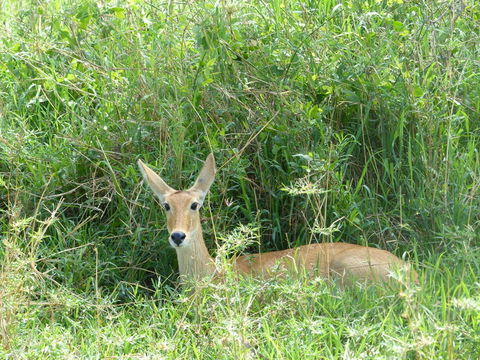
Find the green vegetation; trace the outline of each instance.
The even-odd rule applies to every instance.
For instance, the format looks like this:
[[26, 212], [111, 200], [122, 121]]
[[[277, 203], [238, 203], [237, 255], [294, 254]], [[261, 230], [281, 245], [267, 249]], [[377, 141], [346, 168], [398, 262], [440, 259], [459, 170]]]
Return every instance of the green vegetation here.
[[[327, 0], [175, 1], [7, 0], [0, 3], [0, 359], [480, 359], [480, 5], [479, 1]], [[213, 250], [226, 242], [240, 249], [231, 236], [247, 241], [261, 237], [245, 251], [281, 249], [311, 242], [342, 241], [381, 247], [411, 261], [420, 273], [419, 285], [393, 289], [353, 287], [346, 289], [318, 280], [287, 279], [265, 282], [253, 279], [226, 279], [224, 283], [205, 286], [192, 297], [176, 287], [176, 253], [167, 245], [163, 214], [149, 190], [142, 186], [135, 162], [139, 157], [156, 169], [174, 188], [188, 187], [209, 151], [215, 154], [220, 170], [203, 213], [207, 245]]]

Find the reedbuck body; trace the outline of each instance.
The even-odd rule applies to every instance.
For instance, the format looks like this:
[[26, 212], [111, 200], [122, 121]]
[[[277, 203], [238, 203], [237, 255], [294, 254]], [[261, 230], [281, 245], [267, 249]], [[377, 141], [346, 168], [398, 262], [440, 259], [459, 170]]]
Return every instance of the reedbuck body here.
[[[239, 273], [264, 276], [269, 276], [273, 268], [280, 268], [289, 271], [302, 271], [312, 275], [318, 275], [326, 278], [337, 277], [342, 282], [363, 281], [367, 280], [386, 281], [390, 278], [389, 274], [396, 269], [403, 268], [414, 274], [409, 265], [388, 251], [347, 243], [321, 243], [307, 245], [285, 250], [256, 254], [239, 256], [232, 259], [232, 268]], [[139, 160], [138, 164], [144, 178], [161, 202], [166, 212], [170, 245], [176, 249], [181, 277], [186, 280], [197, 280], [207, 276], [212, 276], [216, 274], [215, 260], [210, 256], [203, 239], [199, 210], [212, 183], [216, 172], [214, 158], [211, 153], [207, 158], [203, 167], [193, 187], [184, 191], [178, 191], [171, 188], [151, 169]]]

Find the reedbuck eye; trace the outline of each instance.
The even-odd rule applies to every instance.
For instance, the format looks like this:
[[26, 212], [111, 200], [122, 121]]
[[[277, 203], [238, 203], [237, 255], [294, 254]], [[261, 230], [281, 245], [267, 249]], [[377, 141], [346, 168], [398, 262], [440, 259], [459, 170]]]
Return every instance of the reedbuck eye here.
[[170, 205], [168, 203], [164, 203], [163, 205], [166, 211], [169, 211], [170, 209]]
[[199, 205], [197, 202], [193, 202], [195, 203], [192, 203], [190, 208], [192, 209], [190, 210], [197, 210], [197, 209]]

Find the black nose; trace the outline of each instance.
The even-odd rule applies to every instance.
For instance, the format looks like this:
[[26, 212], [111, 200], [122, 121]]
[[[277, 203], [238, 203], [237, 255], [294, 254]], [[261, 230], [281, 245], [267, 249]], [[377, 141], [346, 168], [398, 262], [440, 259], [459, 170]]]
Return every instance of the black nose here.
[[185, 238], [186, 237], [185, 233], [181, 232], [174, 232], [171, 234], [171, 238], [174, 243], [178, 246], [180, 245]]

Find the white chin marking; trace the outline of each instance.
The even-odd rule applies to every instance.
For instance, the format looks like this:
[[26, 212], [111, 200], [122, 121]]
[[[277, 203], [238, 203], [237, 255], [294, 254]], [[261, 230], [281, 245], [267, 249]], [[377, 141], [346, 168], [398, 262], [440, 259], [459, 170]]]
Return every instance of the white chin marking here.
[[185, 240], [181, 243], [178, 245], [172, 241], [170, 239], [169, 241], [169, 245], [170, 243], [171, 247], [176, 248], [174, 249], [182, 248], [186, 247]]

